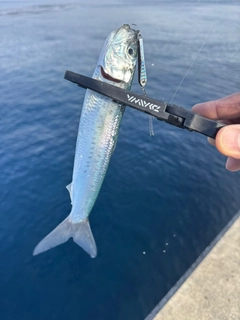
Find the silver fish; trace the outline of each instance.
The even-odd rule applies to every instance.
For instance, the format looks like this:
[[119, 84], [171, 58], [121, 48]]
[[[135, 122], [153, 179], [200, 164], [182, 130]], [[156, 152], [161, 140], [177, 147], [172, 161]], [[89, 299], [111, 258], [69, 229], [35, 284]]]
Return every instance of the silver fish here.
[[[116, 145], [120, 123], [125, 109], [125, 105], [120, 105], [110, 99], [87, 89], [81, 115], [76, 146], [72, 183], [67, 187], [69, 191], [72, 205], [70, 215], [37, 245], [33, 253], [35, 255], [45, 251], [67, 241], [70, 237], [92, 257], [96, 257], [97, 253], [97, 248], [93, 237], [88, 219], [89, 215], [98, 195], [108, 167], [110, 159]], [[100, 80], [125, 89], [130, 89], [135, 71], [138, 52], [138, 31], [132, 29], [126, 24], [109, 35], [104, 45], [92, 78]]]

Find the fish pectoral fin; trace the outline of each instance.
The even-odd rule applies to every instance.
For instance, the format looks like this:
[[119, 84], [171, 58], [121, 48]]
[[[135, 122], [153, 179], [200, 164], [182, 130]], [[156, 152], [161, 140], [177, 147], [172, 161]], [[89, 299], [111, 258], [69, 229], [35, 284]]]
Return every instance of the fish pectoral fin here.
[[77, 222], [73, 222], [69, 216], [61, 223], [49, 234], [36, 246], [34, 250], [33, 255], [37, 255], [67, 241], [71, 237], [73, 237], [74, 242], [84, 249], [93, 259], [97, 254], [97, 250], [95, 242], [90, 226], [88, 219]]
[[71, 203], [72, 205], [72, 183], [70, 183], [70, 184], [66, 186], [67, 190], [68, 190], [70, 195]]

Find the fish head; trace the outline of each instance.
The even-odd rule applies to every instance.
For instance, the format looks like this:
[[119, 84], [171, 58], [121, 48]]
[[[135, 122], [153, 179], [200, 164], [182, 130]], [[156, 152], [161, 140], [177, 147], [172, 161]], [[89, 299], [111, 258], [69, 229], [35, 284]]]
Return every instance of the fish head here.
[[106, 80], [112, 84], [116, 85], [119, 83], [121, 87], [125, 88], [129, 88], [131, 85], [135, 71], [138, 54], [138, 37], [139, 31], [132, 29], [129, 25], [125, 24], [117, 30], [112, 32], [108, 37], [106, 41], [100, 56], [98, 65], [100, 69], [101, 80], [106, 81]]

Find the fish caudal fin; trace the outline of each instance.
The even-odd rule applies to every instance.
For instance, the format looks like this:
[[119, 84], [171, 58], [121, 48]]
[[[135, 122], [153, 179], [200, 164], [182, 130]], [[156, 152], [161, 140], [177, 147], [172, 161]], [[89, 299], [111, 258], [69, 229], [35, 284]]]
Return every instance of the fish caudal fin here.
[[72, 236], [74, 241], [81, 247], [93, 258], [97, 256], [97, 250], [95, 242], [90, 226], [88, 219], [80, 222], [72, 222], [69, 216], [60, 224], [49, 234], [36, 246], [34, 250], [33, 255], [37, 255], [67, 241]]

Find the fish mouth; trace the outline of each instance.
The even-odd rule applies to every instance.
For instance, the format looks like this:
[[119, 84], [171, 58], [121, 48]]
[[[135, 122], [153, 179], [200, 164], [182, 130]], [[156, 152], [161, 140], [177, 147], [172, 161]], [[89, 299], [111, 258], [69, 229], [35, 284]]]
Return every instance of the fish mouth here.
[[104, 71], [103, 67], [101, 65], [101, 73], [104, 78], [111, 81], [116, 83], [120, 83], [121, 81], [121, 80], [114, 78]]

